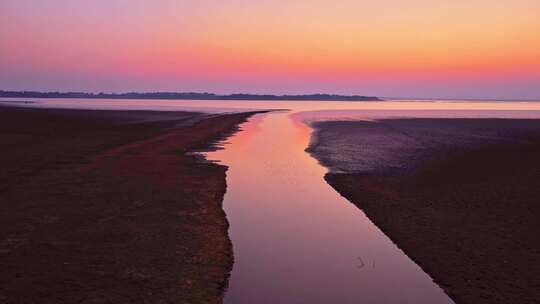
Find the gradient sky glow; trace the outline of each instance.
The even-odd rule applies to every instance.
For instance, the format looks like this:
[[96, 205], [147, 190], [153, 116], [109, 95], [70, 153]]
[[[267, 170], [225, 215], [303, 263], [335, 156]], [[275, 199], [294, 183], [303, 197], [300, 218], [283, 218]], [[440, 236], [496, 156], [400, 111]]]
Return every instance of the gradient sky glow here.
[[412, 97], [540, 99], [540, 0], [453, 0], [385, 0], [373, 1], [351, 0], [227, 0], [0, 0], [0, 89], [24, 90], [129, 91], [208, 91], [220, 93], [242, 92], [257, 93], [310, 93], [317, 92]]

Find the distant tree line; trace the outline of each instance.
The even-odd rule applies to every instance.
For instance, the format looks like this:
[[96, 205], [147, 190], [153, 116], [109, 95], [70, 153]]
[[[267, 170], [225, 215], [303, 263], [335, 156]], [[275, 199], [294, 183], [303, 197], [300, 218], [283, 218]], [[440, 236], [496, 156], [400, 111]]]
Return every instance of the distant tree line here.
[[74, 92], [47, 92], [25, 91], [4, 91], [0, 90], [0, 97], [15, 98], [79, 98], [102, 99], [178, 99], [187, 100], [185, 99], [195, 100], [294, 100], [338, 101], [379, 101], [379, 98], [371, 96], [349, 95], [324, 94], [288, 95], [270, 95], [248, 94], [237, 94], [221, 95], [210, 93], [180, 92], [157, 92], [139, 93], [135, 92], [121, 93], [96, 93]]

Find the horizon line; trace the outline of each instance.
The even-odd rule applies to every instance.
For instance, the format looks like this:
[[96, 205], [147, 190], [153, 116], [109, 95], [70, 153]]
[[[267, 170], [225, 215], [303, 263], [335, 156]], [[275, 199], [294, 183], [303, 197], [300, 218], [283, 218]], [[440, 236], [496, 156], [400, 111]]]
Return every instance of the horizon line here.
[[[291, 96], [289, 97], [312, 96], [318, 95], [325, 96], [354, 97], [364, 97], [381, 99], [381, 101], [388, 100], [405, 100], [409, 99], [414, 100], [435, 100], [450, 101], [454, 100], [469, 101], [540, 101], [540, 97], [526, 98], [508, 98], [486, 97], [470, 98], [472, 97], [425, 97], [403, 96], [387, 96], [368, 94], [358, 94], [324, 93], [319, 92], [315, 93], [298, 93], [294, 94], [290, 93], [248, 93], [244, 92], [228, 93], [217, 93], [206, 91], [124, 91], [110, 92], [103, 91], [95, 92], [97, 91], [59, 90], [48, 90], [44, 91], [36, 90], [20, 90], [0, 89], [0, 93], [26, 93], [49, 94], [72, 94], [105, 95], [145, 94], [188, 94], [211, 95], [218, 97], [236, 96], [241, 95], [282, 97]], [[41, 97], [27, 97], [30, 98], [43, 98]], [[3, 98], [11, 98], [9, 97], [0, 97]]]

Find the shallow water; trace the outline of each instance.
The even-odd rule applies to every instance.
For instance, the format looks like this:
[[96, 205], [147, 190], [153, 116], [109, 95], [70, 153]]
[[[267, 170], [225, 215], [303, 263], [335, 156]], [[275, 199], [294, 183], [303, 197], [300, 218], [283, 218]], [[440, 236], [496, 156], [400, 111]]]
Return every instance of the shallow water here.
[[[427, 115], [443, 115], [447, 111], [474, 111], [493, 112], [489, 115], [499, 116], [504, 112], [512, 117], [531, 116], [540, 118], [540, 101], [515, 102], [503, 101], [465, 101], [461, 100], [449, 101], [392, 100], [381, 102], [349, 102], [327, 101], [234, 101], [190, 100], [141, 100], [101, 99], [59, 99], [13, 98], [0, 98], [0, 102], [15, 101], [21, 106], [56, 108], [94, 109], [117, 110], [192, 111], [199, 111], [216, 113], [266, 109], [287, 109], [297, 112], [310, 112], [314, 115], [323, 116], [328, 111], [332, 111], [332, 116], [349, 117], [366, 116], [366, 111], [370, 112], [369, 116], [389, 115], [394, 116]], [[20, 102], [34, 102], [30, 104]]]
[[224, 303], [452, 303], [442, 290], [413, 262], [384, 235], [360, 210], [338, 194], [322, 178], [327, 171], [304, 151], [308, 144], [311, 131], [306, 125], [291, 118], [290, 113], [281, 112], [256, 116], [242, 126], [243, 131], [230, 138], [224, 150], [206, 154], [208, 159], [217, 160], [228, 166], [227, 181], [228, 186], [224, 201], [224, 207], [231, 225], [229, 233], [233, 243], [235, 262]]
[[29, 105], [39, 107], [132, 110], [192, 110], [208, 112], [231, 112], [261, 109], [292, 109], [287, 111], [258, 114], [242, 125], [243, 130], [228, 139], [225, 149], [205, 154], [208, 159], [218, 161], [229, 167], [224, 205], [230, 225], [230, 234], [234, 248], [235, 262], [225, 300], [229, 304], [258, 303], [453, 303], [443, 291], [412, 261], [398, 248], [356, 207], [343, 198], [324, 181], [323, 177], [327, 170], [305, 152], [312, 132], [306, 121], [334, 119], [373, 119], [389, 117], [477, 117], [540, 118], [540, 103], [529, 102], [336, 102], [192, 101], [118, 100], [88, 100], [48, 99]]

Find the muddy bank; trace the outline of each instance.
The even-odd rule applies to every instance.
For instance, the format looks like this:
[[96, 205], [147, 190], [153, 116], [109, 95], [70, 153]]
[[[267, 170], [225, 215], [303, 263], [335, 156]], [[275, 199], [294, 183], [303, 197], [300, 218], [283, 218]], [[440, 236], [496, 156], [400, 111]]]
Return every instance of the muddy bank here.
[[221, 206], [225, 187], [225, 167], [215, 164], [200, 163], [185, 151], [213, 148], [211, 144], [237, 128], [251, 114], [235, 114], [219, 116], [206, 116], [200, 113], [166, 112], [137, 112], [26, 109], [0, 107], [0, 165], [2, 169], [0, 177], [0, 303], [219, 303], [232, 265], [232, 249], [227, 234], [228, 224]]
[[324, 177], [334, 188], [364, 211], [388, 236], [440, 284], [457, 303], [535, 303], [540, 301], [540, 245], [537, 234], [537, 224], [540, 214], [540, 120], [460, 119], [394, 119], [375, 122], [315, 122], [316, 137], [308, 151], [332, 171]]

